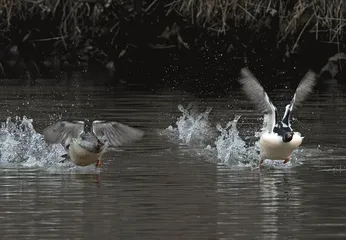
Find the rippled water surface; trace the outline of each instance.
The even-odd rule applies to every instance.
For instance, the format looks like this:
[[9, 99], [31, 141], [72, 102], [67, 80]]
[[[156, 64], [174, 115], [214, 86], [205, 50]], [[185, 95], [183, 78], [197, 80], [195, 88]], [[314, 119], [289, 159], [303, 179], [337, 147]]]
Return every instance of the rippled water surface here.
[[[345, 147], [346, 133], [345, 96], [341, 87], [314, 92], [303, 105], [295, 111], [293, 127], [305, 136], [304, 142], [287, 165], [277, 162], [266, 161], [261, 171], [252, 169], [258, 162], [257, 135], [261, 127], [261, 116], [254, 113], [252, 104], [236, 89], [226, 98], [198, 98], [176, 91], [160, 91], [144, 92], [95, 86], [83, 87], [54, 87], [47, 85], [39, 87], [0, 87], [1, 119], [2, 123], [0, 148], [1, 152], [0, 187], [0, 231], [3, 239], [328, 239], [346, 239], [346, 152]], [[47, 146], [42, 139], [41, 132], [46, 125], [58, 119], [82, 119], [86, 118], [119, 121], [146, 130], [146, 135], [142, 140], [115, 151], [110, 151], [105, 154], [102, 167], [97, 170], [94, 166], [76, 167], [70, 163], [58, 163], [64, 151], [61, 146]], [[281, 110], [294, 91], [281, 87], [274, 92], [267, 92]]]

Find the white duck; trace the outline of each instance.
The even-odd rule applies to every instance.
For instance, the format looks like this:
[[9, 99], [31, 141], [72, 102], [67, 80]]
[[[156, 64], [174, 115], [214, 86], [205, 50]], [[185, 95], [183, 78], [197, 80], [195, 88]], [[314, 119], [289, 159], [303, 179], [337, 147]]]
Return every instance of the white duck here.
[[241, 77], [239, 81], [246, 94], [254, 103], [258, 111], [264, 115], [263, 126], [259, 142], [260, 146], [260, 150], [259, 169], [265, 159], [276, 160], [283, 160], [286, 164], [290, 159], [292, 152], [300, 146], [304, 137], [302, 137], [300, 132], [294, 132], [291, 125], [292, 112], [296, 105], [301, 104], [312, 90], [316, 83], [316, 74], [310, 70], [308, 71], [299, 84], [293, 98], [290, 103], [286, 105], [284, 115], [281, 121], [279, 122], [277, 110], [258, 81], [247, 68], [241, 69]]

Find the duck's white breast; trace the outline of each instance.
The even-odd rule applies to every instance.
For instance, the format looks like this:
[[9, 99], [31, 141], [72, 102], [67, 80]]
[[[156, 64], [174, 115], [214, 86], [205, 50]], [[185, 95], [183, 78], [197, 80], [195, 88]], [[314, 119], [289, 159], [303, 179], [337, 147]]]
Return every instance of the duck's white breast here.
[[281, 137], [279, 135], [266, 133], [262, 134], [260, 141], [261, 155], [262, 159], [281, 160], [283, 160], [289, 158], [294, 150], [300, 146], [302, 142], [303, 138], [299, 132], [294, 132], [293, 139], [289, 142], [283, 142]]
[[72, 141], [69, 148], [69, 154], [71, 159], [76, 165], [81, 166], [86, 166], [95, 163], [100, 158], [101, 154], [101, 153], [96, 154], [88, 151], [80, 146], [80, 145], [75, 142], [77, 141]]

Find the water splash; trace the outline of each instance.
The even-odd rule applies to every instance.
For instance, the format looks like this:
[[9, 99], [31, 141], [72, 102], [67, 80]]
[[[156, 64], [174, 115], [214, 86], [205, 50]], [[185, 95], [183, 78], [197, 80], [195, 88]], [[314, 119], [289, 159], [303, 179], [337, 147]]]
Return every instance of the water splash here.
[[[262, 133], [262, 129], [254, 133], [255, 142], [251, 145], [243, 140], [240, 136], [237, 128], [237, 124], [241, 116], [236, 114], [233, 121], [227, 123], [226, 127], [223, 129], [219, 123], [216, 127], [220, 132], [222, 134], [216, 139], [215, 143], [217, 151], [217, 156], [221, 163], [228, 165], [244, 167], [254, 167], [258, 165], [260, 148], [259, 143], [259, 139]], [[283, 161], [279, 161], [265, 160], [262, 166], [269, 168], [285, 168], [290, 167], [293, 165], [303, 164], [300, 159], [311, 151], [306, 151], [306, 148], [301, 147], [292, 152], [291, 158], [289, 162], [283, 165]]]
[[62, 145], [58, 144], [48, 145], [44, 140], [43, 136], [35, 131], [33, 124], [33, 119], [30, 119], [25, 116], [21, 118], [17, 116], [13, 119], [9, 116], [6, 121], [1, 123], [0, 134], [0, 164], [7, 165], [14, 167], [42, 168], [46, 170], [55, 172], [60, 171], [71, 172], [86, 172], [93, 168], [85, 167], [86, 168], [77, 167], [71, 162], [60, 163], [61, 155], [66, 153]]
[[216, 125], [216, 127], [219, 131], [222, 134], [216, 139], [215, 143], [217, 151], [217, 158], [224, 164], [231, 165], [235, 164], [240, 165], [251, 165], [254, 161], [258, 159], [259, 153], [258, 155], [259, 150], [258, 141], [256, 141], [254, 146], [248, 146], [246, 142], [239, 136], [239, 132], [237, 128], [237, 124], [241, 116], [237, 114], [232, 121], [228, 122], [225, 128], [224, 128], [219, 124]]
[[208, 118], [212, 108], [208, 108], [203, 112], [198, 112], [197, 108], [193, 108], [191, 103], [186, 109], [182, 105], [178, 105], [178, 110], [183, 113], [177, 120], [176, 127], [170, 126], [165, 130], [173, 139], [178, 138], [178, 140], [189, 146], [194, 150], [198, 152], [198, 155], [202, 155], [208, 158], [209, 160], [214, 159], [223, 164], [232, 165], [249, 166], [258, 155], [256, 151], [257, 144], [255, 147], [248, 146], [240, 137], [236, 126], [240, 117], [239, 115], [235, 116], [234, 120], [227, 123], [226, 127], [222, 128], [220, 124], [217, 124], [215, 128]]
[[[259, 129], [251, 139], [251, 141], [249, 141], [242, 139], [237, 128], [240, 115], [235, 115], [234, 119], [228, 122], [224, 128], [220, 124], [216, 124], [215, 128], [208, 118], [211, 108], [207, 108], [204, 112], [199, 112], [190, 104], [186, 109], [182, 105], [178, 105], [178, 108], [182, 114], [177, 120], [176, 127], [170, 126], [165, 130], [165, 134], [171, 136], [173, 140], [177, 140], [189, 146], [194, 152], [190, 154], [206, 157], [208, 160], [212, 160], [222, 164], [241, 167], [253, 167], [257, 166], [259, 159], [259, 140], [262, 129]], [[301, 147], [292, 153], [291, 161], [284, 165], [282, 161], [277, 161], [265, 160], [263, 166], [271, 168], [284, 168], [301, 163], [301, 158], [310, 152], [303, 147]]]
[[208, 119], [208, 117], [212, 109], [213, 108], [209, 107], [205, 111], [200, 113], [194, 108], [192, 108], [193, 104], [189, 104], [186, 109], [182, 105], [178, 105], [179, 112], [182, 112], [182, 116], [177, 119], [176, 126], [178, 127], [169, 126], [166, 130], [177, 134], [178, 137], [183, 143], [191, 145], [202, 145], [208, 142], [213, 135], [212, 127]]

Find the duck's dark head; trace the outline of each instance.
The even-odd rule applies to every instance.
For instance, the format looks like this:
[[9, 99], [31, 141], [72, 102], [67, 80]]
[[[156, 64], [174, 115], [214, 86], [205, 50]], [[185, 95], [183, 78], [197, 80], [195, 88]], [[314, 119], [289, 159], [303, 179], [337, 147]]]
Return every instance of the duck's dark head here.
[[282, 137], [282, 141], [285, 142], [290, 142], [292, 140], [293, 136], [293, 132], [285, 132]]
[[105, 144], [101, 141], [98, 139], [97, 138], [97, 143], [96, 147], [97, 151], [99, 151], [103, 148]]
[[97, 138], [97, 136], [96, 136], [90, 132], [86, 132], [88, 133], [82, 133], [80, 136], [79, 141], [78, 141], [80, 146], [86, 149], [91, 152], [96, 153], [102, 151], [105, 145], [102, 141]]

